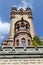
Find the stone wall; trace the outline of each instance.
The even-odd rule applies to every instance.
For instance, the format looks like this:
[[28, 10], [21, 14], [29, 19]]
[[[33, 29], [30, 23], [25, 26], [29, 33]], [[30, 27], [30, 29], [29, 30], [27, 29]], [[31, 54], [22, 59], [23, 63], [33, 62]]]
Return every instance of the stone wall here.
[[18, 59], [0, 59], [0, 65], [43, 65], [43, 58], [26, 58], [20, 59], [22, 58]]

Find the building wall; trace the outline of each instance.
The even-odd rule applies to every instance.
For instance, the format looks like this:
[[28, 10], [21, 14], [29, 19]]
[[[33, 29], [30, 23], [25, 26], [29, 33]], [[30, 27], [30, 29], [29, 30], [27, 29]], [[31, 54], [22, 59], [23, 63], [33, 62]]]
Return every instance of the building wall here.
[[43, 58], [26, 58], [28, 59], [24, 58], [22, 59], [0, 59], [0, 65], [43, 65]]

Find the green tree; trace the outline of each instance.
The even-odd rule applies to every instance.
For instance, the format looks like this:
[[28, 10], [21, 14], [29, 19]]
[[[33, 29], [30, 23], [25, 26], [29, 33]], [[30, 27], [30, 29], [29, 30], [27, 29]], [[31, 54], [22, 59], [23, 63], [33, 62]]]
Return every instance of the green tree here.
[[32, 41], [34, 47], [35, 46], [41, 46], [42, 44], [40, 38], [37, 36], [35, 36]]

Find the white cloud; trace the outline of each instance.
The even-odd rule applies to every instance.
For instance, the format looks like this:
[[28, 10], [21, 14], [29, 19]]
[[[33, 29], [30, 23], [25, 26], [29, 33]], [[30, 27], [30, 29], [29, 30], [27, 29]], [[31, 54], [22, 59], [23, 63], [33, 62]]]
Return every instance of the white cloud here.
[[3, 22], [0, 18], [0, 43], [2, 39], [3, 40], [6, 36], [4, 36], [9, 34], [10, 25], [11, 24], [7, 22]]
[[0, 33], [4, 34], [8, 34], [9, 32], [9, 28], [10, 24], [7, 22], [2, 22], [0, 19]]
[[20, 9], [20, 8], [27, 9], [25, 8], [30, 7], [32, 10], [32, 3], [31, 5], [32, 1], [28, 1], [27, 3], [27, 0], [21, 0], [22, 2], [22, 4], [17, 8]]

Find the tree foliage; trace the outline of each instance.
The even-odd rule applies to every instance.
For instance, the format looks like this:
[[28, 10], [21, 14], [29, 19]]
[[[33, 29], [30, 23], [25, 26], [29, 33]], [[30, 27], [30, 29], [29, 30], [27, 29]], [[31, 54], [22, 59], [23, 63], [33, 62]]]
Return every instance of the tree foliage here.
[[35, 36], [32, 41], [34, 47], [35, 46], [41, 46], [42, 44], [40, 38], [37, 36]]

